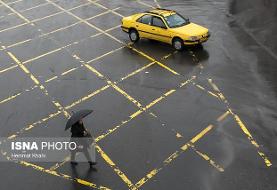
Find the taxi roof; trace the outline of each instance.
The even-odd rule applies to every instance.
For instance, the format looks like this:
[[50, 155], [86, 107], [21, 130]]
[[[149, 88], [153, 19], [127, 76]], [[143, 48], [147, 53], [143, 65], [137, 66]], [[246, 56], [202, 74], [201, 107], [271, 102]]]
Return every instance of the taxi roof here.
[[177, 13], [175, 11], [166, 9], [158, 8], [148, 11], [148, 13], [158, 14], [158, 15], [166, 17], [168, 16]]

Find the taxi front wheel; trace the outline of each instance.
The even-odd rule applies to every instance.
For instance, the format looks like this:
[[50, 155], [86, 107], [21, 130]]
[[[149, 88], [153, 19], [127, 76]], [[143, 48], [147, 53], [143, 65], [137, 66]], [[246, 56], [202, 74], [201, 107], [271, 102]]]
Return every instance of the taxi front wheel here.
[[173, 46], [175, 50], [180, 51], [182, 51], [184, 48], [184, 43], [182, 39], [178, 38], [174, 38], [172, 42], [172, 46]]
[[137, 42], [139, 39], [140, 38], [138, 33], [135, 29], [131, 29], [129, 32], [129, 37], [132, 42]]

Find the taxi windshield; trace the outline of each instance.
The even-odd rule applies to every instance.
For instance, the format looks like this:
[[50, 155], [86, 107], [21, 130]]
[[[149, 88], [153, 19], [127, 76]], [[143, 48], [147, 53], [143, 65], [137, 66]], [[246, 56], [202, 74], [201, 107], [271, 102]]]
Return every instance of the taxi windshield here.
[[183, 26], [189, 24], [189, 19], [185, 18], [184, 19], [181, 15], [177, 14], [171, 14], [173, 15], [166, 16], [165, 19], [169, 27], [172, 28]]

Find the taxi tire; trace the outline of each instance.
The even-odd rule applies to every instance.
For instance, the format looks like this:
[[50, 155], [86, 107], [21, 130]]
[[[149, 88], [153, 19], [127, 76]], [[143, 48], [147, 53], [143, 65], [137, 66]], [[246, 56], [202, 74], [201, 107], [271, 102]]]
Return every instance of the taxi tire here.
[[178, 38], [173, 38], [172, 43], [173, 48], [178, 51], [182, 51], [184, 48], [184, 43], [182, 39]]
[[[131, 41], [135, 43], [136, 42], [140, 39], [139, 34], [137, 31], [138, 30], [133, 29], [130, 29], [129, 32], [129, 37]], [[136, 38], [135, 39], [132, 37], [136, 36]]]

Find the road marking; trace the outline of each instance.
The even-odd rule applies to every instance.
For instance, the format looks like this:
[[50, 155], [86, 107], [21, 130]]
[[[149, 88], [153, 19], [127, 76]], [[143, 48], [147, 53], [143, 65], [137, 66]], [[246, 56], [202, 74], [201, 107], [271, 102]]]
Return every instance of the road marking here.
[[[141, 108], [135, 112], [131, 114], [128, 118], [128, 119], [121, 121], [120, 124], [110, 129], [109, 129], [97, 137], [95, 138], [95, 142], [98, 142], [102, 140], [117, 130], [125, 125], [129, 122], [137, 117], [148, 110], [152, 107], [157, 104], [163, 100], [167, 97], [171, 95], [175, 92], [176, 92], [176, 89], [171, 89], [158, 98], [154, 100], [150, 103], [144, 107]], [[58, 163], [54, 165], [49, 169], [54, 170], [60, 167], [70, 160], [70, 157], [68, 156], [60, 163]], [[184, 82], [180, 84], [179, 88], [181, 88], [188, 84], [188, 83], [192, 81], [192, 79], [189, 79]]]
[[[94, 25], [83, 19], [68, 11], [58, 5], [50, 0], [45, 0], [48, 2], [65, 12], [66, 12], [75, 18], [81, 21], [91, 27], [95, 29], [109, 37], [120, 43], [133, 50], [137, 52], [141, 55], [152, 61], [155, 61], [156, 63], [164, 68], [169, 71], [176, 75], [178, 75], [178, 73], [172, 69], [158, 61], [141, 51], [123, 42], [112, 35], [106, 32]], [[102, 8], [105, 7], [105, 9], [110, 10], [106, 7], [97, 3], [92, 3], [99, 6]], [[113, 13], [117, 15], [121, 15], [118, 13], [115, 13], [117, 12], [111, 10], [112, 12]], [[121, 16], [123, 17], [122, 14]]]
[[[119, 169], [111, 160], [105, 152], [97, 145], [95, 146], [102, 157], [114, 170], [129, 187], [133, 187], [133, 186], [131, 182], [128, 179], [125, 174], [121, 171]], [[48, 93], [44, 86], [40, 84], [40, 83], [32, 73], [10, 52], [7, 52], [8, 54], [19, 66], [35, 83], [37, 85], [38, 85], [41, 90], [48, 96]], [[66, 110], [62, 107], [60, 103], [56, 101], [52, 98], [52, 103], [68, 118], [70, 117], [70, 116]], [[130, 188], [135, 190], [136, 188], [134, 187], [135, 188]], [[53, 172], [55, 171], [50, 171]]]
[[212, 86], [212, 87], [217, 93], [220, 98], [225, 104], [227, 108], [233, 117], [236, 122], [243, 132], [247, 137], [251, 144], [256, 148], [259, 155], [263, 160], [267, 167], [268, 165], [268, 167], [272, 166], [272, 164], [270, 160], [268, 158], [260, 149], [260, 147], [253, 137], [250, 132], [240, 118], [237, 114], [235, 114], [231, 108], [229, 103], [223, 94], [212, 80], [213, 79], [208, 79], [209, 84]]
[[[84, 38], [78, 41], [73, 42], [61, 47], [50, 51], [35, 57], [34, 57], [22, 62], [23, 64], [27, 64], [28, 63], [44, 57], [46, 56], [62, 50], [63, 49], [67, 48], [72, 45], [75, 45], [87, 40], [88, 39], [96, 37], [100, 35], [102, 35], [102, 33], [97, 33], [93, 35], [86, 38]], [[15, 64], [15, 65], [9, 67], [4, 69], [0, 70], [0, 74], [6, 72], [15, 68], [19, 66]], [[115, 52], [125, 47], [126, 46], [123, 46], [119, 48], [111, 51], [111, 52]], [[3, 46], [2, 45], [3, 49], [3, 50], [7, 48]], [[94, 60], [90, 60], [89, 62], [96, 61]]]
[[107, 155], [97, 144], [95, 147], [98, 152], [99, 152], [102, 157], [115, 172], [128, 186], [130, 189], [131, 190], [135, 190], [137, 189], [127, 176], [118, 168], [115, 164]]
[[15, 68], [19, 66], [15, 64], [15, 65], [9, 67], [2, 70], [0, 70], [0, 74]]
[[[16, 163], [21, 165], [25, 167], [30, 167], [41, 172], [52, 175], [60, 177], [64, 179], [74, 181], [85, 186], [86, 186], [101, 190], [110, 190], [110, 189], [104, 186], [99, 186], [93, 183], [77, 178], [72, 178], [71, 176], [61, 173], [57, 173], [59, 172], [49, 170], [44, 168], [41, 166], [35, 165], [35, 164], [24, 161], [13, 161]], [[11, 161], [10, 157], [6, 155], [8, 154], [6, 153], [1, 150], [1, 154], [9, 161]]]
[[[222, 172], [225, 170], [219, 165], [214, 162], [216, 161], [211, 160], [207, 155], [202, 153], [198, 150], [196, 149], [194, 144], [200, 139], [202, 138], [209, 133], [212, 129], [216, 127], [217, 126], [212, 125], [208, 125], [207, 127], [200, 132], [188, 142], [182, 146], [178, 150], [173, 153], [163, 161], [162, 166], [158, 168], [156, 168], [150, 171], [146, 176], [139, 180], [136, 184], [137, 188], [139, 188], [147, 182], [154, 177], [162, 170], [171, 163], [183, 153], [189, 149], [190, 147], [192, 150], [195, 149], [197, 154], [203, 158], [204, 160], [209, 161], [209, 162], [217, 171]], [[226, 111], [225, 113], [223, 115], [226, 115]], [[221, 116], [218, 117], [223, 117], [221, 114]], [[228, 112], [227, 116], [229, 114]]]
[[[47, 97], [49, 95], [47, 90], [46, 89], [32, 73], [14, 56], [11, 52], [7, 52], [7, 53], [18, 65], [33, 81], [44, 93]], [[64, 109], [56, 100], [52, 98], [51, 102], [55, 105], [58, 109], [59, 110], [63, 112], [68, 119], [70, 116]]]
[[[33, 38], [34, 39], [29, 39], [17, 42], [13, 44], [7, 46], [6, 48], [9, 48], [14, 47], [18, 45], [23, 44], [25, 43], [36, 39], [39, 38], [50, 35], [51, 34], [62, 31], [63, 30], [65, 30], [74, 26], [83, 22], [79, 21], [72, 24], [68, 25], [67, 26], [56, 29], [47, 33], [42, 34], [37, 37]], [[99, 14], [86, 19], [84, 20], [88, 20], [99, 17], [100, 16], [104, 15], [112, 11], [109, 10], [104, 12], [103, 12]], [[113, 27], [105, 31], [107, 31], [107, 32], [114, 29], [119, 27], [120, 25]], [[38, 20], [46, 19], [45, 18], [45, 17], [42, 18]], [[114, 10], [120, 9], [118, 8], [120, 7], [113, 9]]]
[[213, 160], [206, 154], [199, 151], [195, 146], [196, 145], [190, 144], [188, 144], [189, 147], [201, 157], [205, 160], [209, 162], [209, 164], [213, 166], [215, 168], [220, 172], [224, 172], [224, 168], [222, 167]]
[[0, 105], [8, 102], [16, 98], [21, 95], [25, 92], [28, 92], [38, 87], [39, 86], [35, 85], [29, 89], [25, 89], [25, 90], [20, 92], [8, 97], [9, 98], [6, 98], [0, 101]]
[[[14, 26], [4, 29], [0, 30], [0, 33], [3, 32], [17, 28], [25, 25], [32, 24], [33, 22], [37, 22], [51, 17], [57, 15], [64, 13], [66, 12], [62, 11], [59, 11], [61, 12], [54, 13], [50, 15], [48, 15], [44, 17], [32, 20], [29, 22], [27, 22]], [[72, 11], [73, 10], [81, 7], [82, 6], [88, 5], [92, 3], [90, 2], [88, 3], [82, 4], [72, 8], [68, 9], [68, 11]], [[13, 14], [15, 14], [19, 13], [15, 10], [18, 13], [13, 12]], [[46, 3], [50, 4], [49, 2]]]
[[31, 22], [27, 19], [14, 9], [5, 3], [1, 0], [0, 1], [0, 3], [5, 6], [5, 7], [9, 9], [13, 12], [19, 17], [27, 23], [29, 23]]

